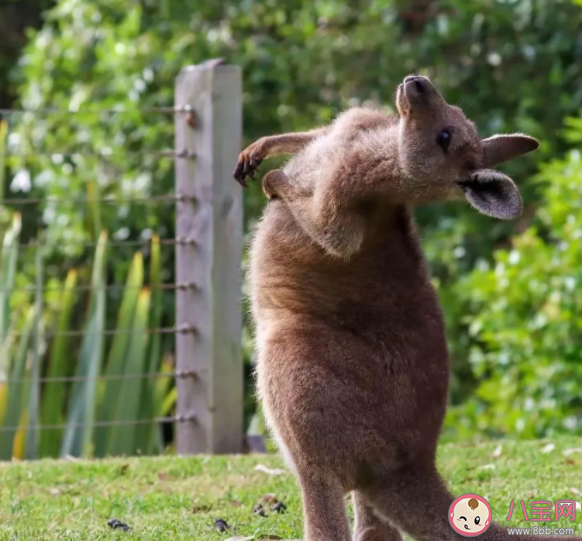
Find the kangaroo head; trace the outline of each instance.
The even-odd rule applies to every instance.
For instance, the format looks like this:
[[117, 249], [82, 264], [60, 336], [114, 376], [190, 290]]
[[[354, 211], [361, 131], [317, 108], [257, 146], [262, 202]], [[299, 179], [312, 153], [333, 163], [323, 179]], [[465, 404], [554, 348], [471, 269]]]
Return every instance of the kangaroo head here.
[[407, 76], [397, 89], [396, 103], [400, 119], [398, 149], [398, 161], [402, 177], [401, 189], [402, 197], [411, 202], [426, 202], [451, 199], [463, 194], [470, 204], [485, 215], [501, 219], [513, 219], [520, 215], [522, 210], [521, 194], [512, 179], [502, 173], [491, 169], [496, 165], [536, 149], [540, 145], [534, 138], [521, 134], [497, 135], [484, 139], [480, 138], [473, 123], [467, 119], [460, 108], [448, 104], [428, 78], [420, 76]]

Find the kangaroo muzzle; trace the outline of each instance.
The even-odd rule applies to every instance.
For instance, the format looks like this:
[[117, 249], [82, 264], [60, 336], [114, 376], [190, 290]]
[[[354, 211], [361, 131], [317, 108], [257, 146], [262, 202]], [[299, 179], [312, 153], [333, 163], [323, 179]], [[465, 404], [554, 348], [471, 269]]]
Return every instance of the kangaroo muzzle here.
[[442, 107], [445, 102], [445, 100], [427, 76], [406, 76], [398, 88], [396, 103], [400, 114], [405, 115], [413, 113], [420, 110], [425, 111], [434, 107]]

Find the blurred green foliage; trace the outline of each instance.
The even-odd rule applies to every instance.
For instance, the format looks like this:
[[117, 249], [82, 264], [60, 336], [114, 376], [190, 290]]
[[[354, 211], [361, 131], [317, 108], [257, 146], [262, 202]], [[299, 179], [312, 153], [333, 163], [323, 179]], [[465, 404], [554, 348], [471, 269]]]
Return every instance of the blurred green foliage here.
[[[454, 289], [458, 299], [467, 305], [465, 321], [472, 344], [468, 356], [477, 385], [472, 397], [451, 414], [450, 420], [469, 435], [477, 429], [492, 436], [510, 433], [525, 437], [552, 436], [560, 432], [582, 432], [582, 296], [580, 292], [582, 284], [582, 196], [580, 180], [582, 176], [582, 157], [578, 149], [570, 151], [565, 157], [545, 164], [536, 178], [542, 202], [533, 222], [524, 232], [512, 237], [512, 247], [497, 251], [491, 263], [483, 262], [470, 274], [457, 283]], [[568, 139], [579, 144], [582, 140], [582, 120], [569, 121]]]
[[[89, 113], [10, 116], [11, 134], [8, 141], [11, 193], [23, 197], [64, 197], [75, 192], [128, 197], [167, 193], [173, 188], [173, 163], [151, 153], [173, 145], [173, 118], [137, 111], [145, 106], [173, 104], [173, 82], [181, 67], [219, 56], [244, 68], [244, 143], [266, 134], [310, 128], [329, 120], [341, 109], [357, 103], [378, 102], [391, 109], [394, 86], [409, 72], [431, 75], [450, 102], [460, 104], [485, 136], [498, 132], [524, 131], [541, 139], [541, 149], [502, 168], [521, 185], [527, 209], [522, 220], [513, 223], [493, 222], [460, 203], [430, 206], [417, 211], [423, 242], [447, 316], [453, 366], [451, 433], [539, 435], [561, 428], [582, 431], [580, 408], [574, 397], [582, 374], [574, 369], [581, 355], [576, 333], [575, 252], [560, 251], [569, 221], [558, 227], [557, 208], [565, 217], [577, 198], [572, 156], [542, 168], [542, 178], [556, 177], [552, 189], [532, 180], [543, 163], [580, 143], [560, 134], [566, 118], [576, 116], [582, 104], [582, 8], [570, 0], [448, 0], [360, 0], [348, 3], [337, 0], [249, 0], [190, 2], [182, 0], [60, 0], [46, 13], [45, 24], [31, 36], [15, 74], [20, 106], [94, 111]], [[89, 256], [78, 244], [96, 240], [102, 223], [115, 239], [173, 237], [174, 214], [134, 205], [104, 205], [100, 209], [45, 202], [23, 218], [23, 239], [34, 237], [40, 224], [46, 229], [48, 275], [61, 281], [71, 260], [90, 269]], [[245, 195], [246, 220], [249, 228], [264, 205], [259, 181]], [[127, 275], [133, 250], [119, 249], [107, 272], [119, 278]], [[173, 253], [167, 249], [162, 254], [163, 280], [172, 280]], [[34, 280], [34, 260], [31, 255], [21, 271], [21, 281]], [[535, 320], [546, 304], [558, 312], [557, 320]], [[173, 318], [172, 299], [164, 297], [163, 321]], [[247, 371], [253, 343], [247, 328], [245, 334]], [[573, 189], [558, 191], [559, 180], [569, 177]], [[120, 107], [127, 112], [112, 114], [103, 110]], [[18, 309], [25, 311], [25, 301], [20, 297]], [[564, 288], [575, 280], [568, 296]], [[275, 159], [262, 170], [278, 165]]]
[[3, 0], [0, 4], [0, 107], [8, 107], [14, 98], [13, 88], [8, 84], [9, 74], [19, 55], [20, 51], [27, 43], [26, 29], [30, 27], [38, 28], [41, 24], [41, 17], [42, 11], [47, 9], [54, 4], [54, 0]]

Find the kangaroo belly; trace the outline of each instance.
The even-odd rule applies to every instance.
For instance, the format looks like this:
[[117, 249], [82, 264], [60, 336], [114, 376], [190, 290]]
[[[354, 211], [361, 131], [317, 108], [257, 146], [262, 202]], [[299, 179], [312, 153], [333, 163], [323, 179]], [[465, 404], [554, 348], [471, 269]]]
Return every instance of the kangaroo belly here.
[[446, 356], [437, 350], [423, 351], [423, 347], [406, 348], [403, 343], [371, 344], [351, 335], [302, 318], [292, 321], [288, 317], [285, 324], [258, 333], [257, 384], [267, 419], [289, 464], [301, 469], [302, 462], [307, 461], [345, 477], [347, 483], [355, 483], [361, 463], [378, 461], [395, 465], [409, 460], [414, 454], [435, 446], [445, 409], [447, 392]]

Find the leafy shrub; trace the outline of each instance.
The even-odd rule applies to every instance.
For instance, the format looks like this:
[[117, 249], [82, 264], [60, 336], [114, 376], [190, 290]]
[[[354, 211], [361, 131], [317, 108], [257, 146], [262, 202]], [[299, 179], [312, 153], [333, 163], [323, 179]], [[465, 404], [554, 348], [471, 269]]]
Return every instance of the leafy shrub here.
[[[475, 381], [474, 396], [451, 413], [448, 426], [460, 430], [462, 434], [513, 435], [524, 437], [546, 437], [561, 432], [582, 433], [582, 365], [582, 156], [579, 150], [572, 150], [566, 156], [543, 165], [534, 182], [540, 187], [541, 202], [534, 221], [524, 232], [512, 238], [511, 247], [496, 251], [492, 263], [481, 261], [475, 270], [454, 287], [455, 294], [465, 303], [468, 315], [463, 321], [470, 339], [469, 359]], [[582, 143], [582, 119], [571, 119], [566, 138], [574, 143]]]

